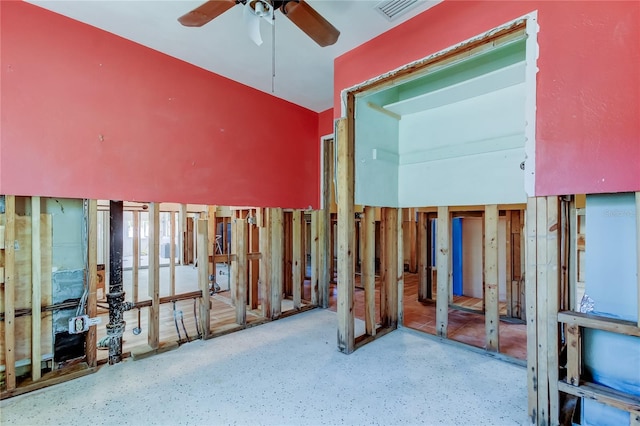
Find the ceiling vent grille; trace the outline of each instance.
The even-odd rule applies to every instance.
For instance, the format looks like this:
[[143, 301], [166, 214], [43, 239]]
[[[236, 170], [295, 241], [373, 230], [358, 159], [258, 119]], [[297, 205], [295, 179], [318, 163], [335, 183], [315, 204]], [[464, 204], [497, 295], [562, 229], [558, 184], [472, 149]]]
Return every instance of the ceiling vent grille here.
[[392, 21], [396, 19], [401, 15], [419, 5], [419, 0], [386, 0], [379, 3], [375, 6], [375, 9], [384, 16], [387, 20]]

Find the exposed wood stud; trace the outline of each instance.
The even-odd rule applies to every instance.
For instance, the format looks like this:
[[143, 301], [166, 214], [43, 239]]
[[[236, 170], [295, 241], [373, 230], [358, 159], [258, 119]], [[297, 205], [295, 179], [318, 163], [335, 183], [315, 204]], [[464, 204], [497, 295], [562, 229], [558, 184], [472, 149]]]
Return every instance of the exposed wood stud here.
[[197, 227], [197, 247], [198, 258], [197, 262], [198, 266], [198, 286], [203, 295], [199, 301], [199, 321], [203, 340], [209, 337], [210, 329], [210, 305], [208, 271], [208, 252], [205, 248], [211, 243], [208, 240], [208, 220], [199, 219]]
[[[638, 326], [640, 329], [640, 192], [635, 192], [636, 210], [636, 254], [637, 274], [636, 272], [637, 280], [637, 287], [638, 299], [637, 303], [638, 313]], [[640, 423], [640, 420], [637, 421]]]
[[[87, 269], [89, 289], [86, 314], [91, 318], [98, 316], [97, 307], [97, 246], [98, 242], [97, 225], [97, 200], [91, 199], [88, 201], [87, 218], [88, 230], [87, 232], [88, 238], [87, 242], [88, 246], [88, 271]], [[90, 327], [87, 333], [86, 344], [86, 359], [89, 367], [97, 367], [97, 327]]]
[[513, 317], [513, 308], [514, 306], [512, 294], [512, 282], [513, 266], [512, 268], [513, 260], [513, 253], [512, 244], [513, 240], [512, 223], [512, 211], [508, 209], [505, 213], [506, 224], [505, 261], [506, 265], [505, 266], [506, 301], [507, 317]]
[[567, 375], [566, 382], [577, 387], [580, 382], [581, 353], [580, 340], [580, 327], [577, 325], [567, 325], [566, 329], [567, 361]]
[[436, 237], [437, 239], [436, 254], [437, 284], [436, 307], [436, 332], [438, 336], [447, 338], [449, 296], [451, 260], [450, 245], [450, 216], [448, 206], [440, 206], [438, 209]]
[[333, 140], [325, 140], [323, 147], [323, 166], [322, 177], [323, 181], [322, 202], [322, 207], [319, 213], [318, 229], [319, 251], [319, 273], [318, 277], [319, 281], [319, 303], [322, 308], [329, 308], [329, 293], [330, 283], [333, 277], [332, 266], [332, 262], [330, 258], [331, 248], [331, 230], [332, 226], [331, 217], [331, 194], [333, 179], [333, 148], [334, 144]]
[[41, 350], [41, 311], [39, 308], [42, 303], [41, 297], [42, 283], [41, 253], [40, 224], [41, 202], [40, 197], [35, 196], [31, 198], [31, 255], [32, 267], [31, 272], [32, 284], [31, 307], [32, 305], [31, 326], [31, 358], [32, 362], [31, 371], [31, 377], [34, 382], [41, 378], [41, 361], [42, 357]]
[[133, 228], [132, 251], [132, 299], [134, 303], [138, 302], [139, 284], [139, 267], [140, 253], [139, 249], [140, 245], [140, 216], [141, 212], [136, 210], [132, 212], [133, 220]]
[[[537, 324], [538, 380], [537, 386], [538, 404], [538, 424], [547, 424], [549, 417], [549, 395], [548, 370], [547, 358], [549, 350], [547, 329], [548, 330], [547, 316], [549, 312], [547, 301], [547, 293], [546, 289], [548, 276], [547, 235], [547, 201], [546, 197], [537, 197], [536, 225], [537, 233], [536, 245], [537, 253], [536, 257], [538, 290], [537, 293]], [[557, 357], [557, 352], [551, 355]]]
[[[397, 209], [397, 215], [396, 236], [397, 240], [396, 249], [396, 276], [395, 285], [396, 289], [395, 293], [396, 299], [396, 326], [403, 325], [404, 317], [404, 268], [405, 264], [404, 259], [403, 228], [403, 220], [402, 209]], [[411, 221], [410, 224], [413, 231], [413, 237], [415, 237], [415, 222]], [[411, 245], [415, 248], [415, 238], [412, 238]]]
[[547, 301], [546, 311], [547, 347], [547, 370], [549, 386], [549, 416], [552, 424], [556, 424], [560, 414], [558, 385], [559, 375], [558, 355], [559, 351], [558, 314], [560, 304], [560, 278], [561, 266], [560, 234], [562, 227], [560, 216], [560, 201], [558, 196], [547, 196], [546, 238], [547, 252], [546, 277]]
[[270, 297], [271, 291], [271, 223], [270, 218], [272, 209], [268, 208], [263, 210], [262, 216], [264, 225], [259, 228], [260, 251], [262, 255], [260, 259], [259, 276], [262, 296], [261, 305], [263, 318], [264, 317], [268, 319], [271, 311], [271, 299]]
[[160, 303], [159, 296], [159, 202], [149, 203], [149, 224], [148, 255], [148, 295], [151, 299], [152, 303], [148, 310], [148, 345], [153, 349], [157, 349], [159, 345], [159, 331], [160, 327], [159, 318]]
[[293, 299], [294, 309], [299, 310], [301, 306], [301, 301], [302, 279], [301, 271], [303, 263], [302, 250], [302, 241], [301, 237], [302, 233], [302, 224], [303, 216], [301, 210], [294, 210], [292, 214], [292, 235], [293, 245], [292, 249], [293, 253], [292, 258]]
[[365, 324], [366, 334], [370, 336], [375, 336], [376, 332], [375, 307], [375, 211], [374, 207], [364, 206], [364, 214], [361, 220], [363, 227], [363, 242], [362, 253], [363, 259], [361, 267], [361, 279], [365, 294]]
[[339, 350], [344, 353], [352, 353], [355, 348], [354, 319], [354, 294], [355, 290], [353, 258], [354, 254], [353, 235], [355, 231], [354, 212], [354, 147], [353, 126], [354, 100], [353, 96], [348, 95], [348, 119], [341, 119], [336, 122], [336, 137], [335, 142], [338, 146], [337, 169], [338, 239], [338, 299], [337, 303], [338, 325], [338, 334], [337, 341]]
[[525, 231], [526, 243], [525, 248], [526, 268], [524, 272], [525, 276], [527, 341], [527, 375], [528, 397], [528, 415], [530, 424], [537, 424], [538, 420], [538, 400], [537, 396], [538, 388], [538, 374], [537, 329], [537, 311], [536, 307], [537, 295], [537, 224], [536, 220], [537, 216], [537, 202], [536, 198], [529, 198], [527, 204], [525, 224]]
[[398, 246], [402, 244], [399, 233], [399, 223], [402, 219], [397, 208], [382, 208], [382, 215], [384, 218], [384, 246], [380, 248], [385, 251], [385, 261], [383, 267], [385, 271], [381, 291], [381, 296], [384, 301], [381, 305], [381, 322], [383, 327], [397, 328], [398, 323], [399, 278], [398, 274], [400, 266], [399, 263], [399, 250]]
[[282, 262], [284, 245], [283, 242], [283, 212], [282, 208], [273, 208], [270, 215], [271, 227], [271, 306], [270, 319], [278, 319], [282, 312], [283, 275], [283, 269]]
[[499, 352], [499, 310], [498, 287], [498, 206], [494, 204], [485, 206], [485, 210], [484, 221], [485, 219], [484, 264], [485, 298], [485, 314], [486, 350], [493, 352]]
[[319, 244], [318, 231], [319, 211], [311, 211], [311, 280], [310, 284], [311, 298], [311, 304], [318, 307], [319, 301], [319, 279], [320, 271], [319, 258], [320, 260], [319, 251], [320, 249]]
[[247, 296], [246, 292], [247, 284], [247, 220], [238, 218], [235, 221], [234, 227], [236, 243], [237, 269], [237, 282], [235, 288], [235, 299], [236, 323], [240, 325], [246, 325], [246, 314]]
[[186, 251], [187, 239], [187, 204], [180, 204], [179, 209], [179, 217], [180, 233], [179, 244], [180, 264], [183, 265], [189, 263], [185, 261], [187, 255]]
[[417, 254], [418, 276], [419, 281], [418, 288], [418, 300], [425, 301], [429, 299], [428, 288], [428, 274], [429, 272], [427, 252], [428, 239], [427, 238], [427, 230], [428, 222], [426, 213], [418, 212], [417, 235]]
[[[259, 258], [252, 258], [248, 257], [250, 269], [249, 270], [250, 291], [249, 296], [249, 305], [251, 309], [258, 309], [259, 305]], [[259, 228], [254, 224], [249, 225], [249, 229], [250, 249], [252, 253], [260, 255], [259, 238]]]
[[176, 282], [175, 271], [175, 260], [176, 252], [175, 248], [176, 244], [175, 242], [176, 232], [176, 221], [175, 212], [169, 212], [170, 224], [170, 265], [169, 263], [170, 271], [170, 283], [171, 295], [175, 295], [175, 286]]

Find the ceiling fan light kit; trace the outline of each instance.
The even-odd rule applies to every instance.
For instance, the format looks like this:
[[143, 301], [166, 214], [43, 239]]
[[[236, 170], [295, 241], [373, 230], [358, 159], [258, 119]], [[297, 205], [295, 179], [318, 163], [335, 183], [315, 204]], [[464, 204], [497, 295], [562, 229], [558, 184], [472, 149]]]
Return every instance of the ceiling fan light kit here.
[[[273, 24], [274, 12], [277, 8], [286, 16], [302, 31], [320, 46], [324, 47], [335, 44], [341, 34], [338, 30], [307, 3], [303, 0], [210, 0], [177, 19], [182, 25], [190, 27], [200, 27], [211, 21], [237, 4], [245, 6], [245, 21], [249, 22], [246, 17], [249, 13], [251, 17], [264, 18]], [[254, 20], [258, 23], [250, 23], [250, 36], [258, 45], [262, 42], [258, 30], [256, 38], [256, 28], [259, 24], [259, 20]]]

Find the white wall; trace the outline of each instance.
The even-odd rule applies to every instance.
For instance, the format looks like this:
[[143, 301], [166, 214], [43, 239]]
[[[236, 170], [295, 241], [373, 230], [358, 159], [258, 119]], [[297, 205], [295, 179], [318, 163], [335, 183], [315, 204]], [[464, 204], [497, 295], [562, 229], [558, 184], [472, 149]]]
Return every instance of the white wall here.
[[524, 187], [524, 173], [519, 166], [524, 160], [524, 109], [525, 105], [524, 84], [518, 84], [485, 94], [435, 108], [403, 116], [399, 128], [399, 203], [401, 207], [474, 205], [527, 202]]
[[398, 97], [394, 92], [386, 92], [382, 94], [375, 94], [357, 100], [356, 105], [355, 146], [355, 203], [360, 205], [398, 207], [398, 145], [399, 131], [398, 120], [366, 105], [370, 102], [380, 105]]
[[[482, 233], [482, 218], [464, 218], [462, 221], [462, 246], [463, 268], [463, 295], [478, 298], [483, 298], [483, 260], [482, 253], [484, 243]], [[506, 218], [500, 217], [498, 225], [498, 262], [499, 284], [499, 301], [506, 301]]]

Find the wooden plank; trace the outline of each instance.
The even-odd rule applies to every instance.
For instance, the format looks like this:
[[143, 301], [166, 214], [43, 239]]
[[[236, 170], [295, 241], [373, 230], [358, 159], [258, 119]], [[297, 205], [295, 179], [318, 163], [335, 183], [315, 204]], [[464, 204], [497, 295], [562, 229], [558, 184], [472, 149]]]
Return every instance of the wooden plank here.
[[355, 145], [353, 135], [354, 115], [354, 96], [348, 95], [348, 119], [339, 119], [336, 123], [336, 137], [335, 142], [338, 146], [337, 163], [337, 185], [338, 227], [337, 231], [338, 245], [337, 253], [338, 263], [338, 296], [337, 305], [338, 329], [337, 344], [340, 351], [347, 354], [351, 353], [355, 350], [354, 309], [355, 277], [353, 263], [353, 235], [355, 231], [354, 212], [354, 149]]
[[368, 206], [364, 206], [364, 214], [361, 220], [363, 235], [363, 241], [362, 254], [363, 258], [361, 268], [361, 282], [364, 288], [365, 296], [365, 331], [367, 335], [374, 336], [376, 333], [375, 304], [375, 214], [374, 207]]
[[[176, 266], [175, 262], [176, 252], [175, 248], [176, 244], [176, 212], [169, 212], [170, 228], [170, 250], [169, 257], [170, 255], [169, 266], [170, 270], [169, 271], [170, 292], [171, 296], [175, 294], [176, 278]], [[215, 268], [214, 271], [215, 274]]]
[[283, 212], [282, 208], [273, 208], [270, 215], [271, 227], [271, 295], [271, 304], [270, 319], [278, 319], [282, 312], [283, 275], [283, 266], [282, 262], [284, 246], [283, 237], [284, 228], [283, 227]]
[[301, 273], [303, 261], [302, 254], [302, 241], [301, 237], [302, 233], [302, 212], [299, 210], [294, 210], [292, 214], [292, 263], [293, 297], [294, 309], [299, 310], [301, 306], [302, 276]]
[[292, 230], [292, 211], [283, 211], [283, 242], [284, 246], [283, 257], [283, 291], [284, 297], [293, 297], [293, 259], [292, 261], [293, 251], [292, 243], [293, 245]]
[[618, 391], [598, 384], [586, 382], [579, 385], [581, 386], [573, 386], [561, 381], [558, 384], [559, 391], [580, 397], [590, 399], [631, 413], [632, 417], [640, 415], [640, 397]]
[[40, 307], [42, 303], [41, 296], [42, 285], [41, 252], [41, 229], [40, 225], [41, 203], [40, 197], [35, 196], [31, 198], [31, 222], [32, 226], [31, 235], [31, 254], [32, 266], [31, 270], [32, 288], [31, 307], [32, 305], [31, 324], [31, 358], [32, 362], [31, 371], [31, 380], [36, 381], [41, 378], [41, 361], [42, 357], [41, 348], [41, 325], [42, 317]]
[[152, 305], [148, 310], [148, 345], [153, 349], [157, 349], [159, 345], [159, 336], [160, 330], [159, 313], [160, 309], [159, 296], [160, 291], [159, 288], [159, 241], [160, 237], [159, 226], [159, 203], [149, 203], [149, 227], [148, 250], [148, 295], [151, 299]]
[[[403, 209], [397, 209], [396, 232], [396, 237], [397, 241], [396, 248], [396, 271], [395, 282], [396, 290], [395, 294], [396, 300], [396, 326], [403, 324], [404, 318], [404, 269], [405, 265], [404, 256], [403, 231]], [[411, 228], [415, 230], [415, 222], [411, 222]], [[415, 247], [415, 237], [412, 242], [412, 247]]]
[[[97, 207], [97, 200], [91, 199], [86, 202], [88, 202], [87, 219], [88, 229], [87, 233], [88, 239], [87, 241], [88, 247], [87, 271], [89, 280], [88, 285], [89, 288], [86, 313], [90, 318], [94, 318], [98, 316], [97, 299], [97, 246], [98, 242], [97, 223], [98, 216]], [[89, 367], [97, 367], [97, 326], [92, 326], [87, 333], [85, 350], [86, 356], [86, 361]]]
[[323, 209], [318, 211], [317, 228], [318, 252], [317, 256], [318, 260], [318, 297], [319, 306], [323, 308], [329, 308], [329, 289], [330, 275], [329, 270], [330, 266], [329, 257], [329, 242], [330, 238], [329, 231], [329, 209]]
[[526, 211], [525, 228], [526, 243], [525, 248], [526, 268], [524, 272], [525, 273], [527, 344], [527, 377], [528, 399], [528, 415], [530, 424], [536, 424], [538, 420], [538, 400], [537, 396], [538, 376], [537, 335], [537, 266], [536, 262], [537, 250], [536, 239], [537, 241], [537, 226], [536, 222], [537, 212], [537, 207], [536, 198], [528, 198], [528, 202]]
[[512, 244], [513, 240], [512, 223], [512, 211], [505, 211], [506, 229], [505, 254], [505, 266], [506, 298], [507, 317], [513, 317], [514, 308], [514, 304], [512, 292], [512, 287], [510, 284], [513, 280], [513, 253]]
[[315, 306], [319, 306], [319, 275], [320, 271], [319, 258], [319, 252], [320, 248], [319, 246], [318, 231], [319, 211], [312, 211], [311, 214], [311, 268], [311, 304]]
[[560, 397], [557, 384], [559, 379], [559, 338], [557, 314], [560, 306], [560, 283], [561, 263], [560, 234], [562, 227], [560, 216], [560, 207], [559, 197], [550, 195], [547, 199], [547, 216], [546, 220], [547, 246], [547, 271], [546, 275], [547, 303], [546, 313], [547, 329], [547, 371], [549, 387], [549, 416], [551, 424], [557, 424], [560, 413]]
[[264, 220], [263, 226], [260, 226], [259, 231], [259, 237], [260, 251], [262, 254], [260, 261], [259, 273], [262, 298], [261, 300], [262, 316], [268, 318], [271, 311], [271, 301], [270, 297], [271, 289], [271, 274], [270, 270], [271, 266], [271, 235], [270, 231], [271, 225], [270, 221], [271, 209], [264, 209], [262, 216]]
[[487, 351], [494, 352], [499, 352], [499, 319], [498, 268], [498, 216], [499, 214], [497, 204], [485, 206], [484, 224], [485, 222], [484, 254], [485, 310], [485, 343]]
[[449, 295], [451, 269], [450, 236], [451, 231], [449, 210], [447, 206], [440, 206], [438, 209], [436, 236], [437, 241], [436, 252], [437, 283], [436, 306], [436, 332], [439, 337], [447, 337], [448, 319]]
[[384, 245], [380, 248], [385, 252], [384, 257], [385, 261], [383, 265], [384, 271], [384, 281], [382, 282], [381, 295], [385, 302], [381, 304], [381, 323], [383, 327], [397, 328], [398, 322], [398, 271], [400, 267], [398, 255], [398, 245], [402, 245], [402, 241], [399, 239], [398, 230], [398, 223], [400, 219], [398, 213], [398, 209], [394, 208], [383, 208], [382, 213], [384, 220]]
[[[548, 327], [547, 316], [549, 311], [547, 301], [548, 294], [546, 290], [548, 276], [547, 237], [547, 201], [546, 197], [537, 197], [536, 224], [537, 230], [536, 247], [537, 253], [536, 257], [538, 290], [537, 293], [537, 334], [538, 382], [537, 386], [538, 404], [538, 424], [547, 424], [549, 420], [549, 400], [550, 396], [549, 392], [548, 373], [549, 369], [548, 358], [549, 354]], [[556, 352], [551, 356], [557, 356]]]
[[250, 286], [249, 299], [249, 303], [250, 309], [258, 309], [259, 305], [259, 261], [260, 257], [259, 236], [259, 229], [254, 223], [249, 226], [249, 236], [250, 244], [249, 242], [250, 250], [254, 253], [248, 253], [247, 257], [249, 264], [249, 282]]
[[429, 280], [428, 282], [429, 265], [427, 253], [428, 249], [427, 227], [428, 225], [427, 214], [419, 212], [418, 214], [417, 231], [417, 240], [416, 244], [417, 248], [418, 280], [418, 301], [424, 301], [428, 300], [428, 288]]
[[247, 296], [246, 292], [247, 284], [247, 229], [247, 220], [238, 218], [239, 219], [235, 219], [236, 243], [237, 269], [237, 283], [235, 289], [235, 305], [236, 323], [240, 325], [246, 325], [246, 314]]
[[5, 390], [10, 391], [16, 388], [15, 363], [16, 359], [15, 354], [15, 289], [16, 285], [15, 258], [15, 196], [11, 195], [5, 195], [5, 274], [4, 297], [4, 337], [5, 359]]
[[637, 324], [640, 329], [640, 192], [635, 192], [636, 208], [636, 265], [637, 271], [636, 275], [637, 279], [637, 292], [638, 302], [637, 300], [638, 318]]
[[208, 252], [205, 248], [211, 243], [208, 239], [208, 220], [198, 219], [197, 236], [198, 270], [198, 288], [202, 292], [202, 296], [199, 300], [199, 321], [202, 338], [205, 339], [209, 337], [210, 327], [210, 306], [208, 270]]
[[567, 363], [567, 375], [566, 379], [567, 383], [576, 386], [580, 383], [581, 355], [581, 350], [580, 327], [577, 325], [568, 325], [566, 328]]
[[189, 264], [186, 260], [187, 255], [186, 250], [187, 240], [186, 236], [187, 230], [187, 204], [180, 204], [179, 209], [179, 224], [180, 230], [179, 247], [179, 251], [180, 265]]
[[576, 325], [582, 327], [601, 330], [619, 334], [640, 337], [640, 329], [634, 321], [630, 321], [613, 318], [609, 318], [590, 314], [568, 311], [558, 312], [557, 319], [558, 321], [569, 325]]
[[140, 211], [132, 211], [133, 219], [133, 228], [132, 251], [132, 299], [134, 303], [138, 302], [139, 294], [139, 264], [140, 254], [139, 250], [140, 242]]

